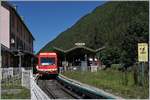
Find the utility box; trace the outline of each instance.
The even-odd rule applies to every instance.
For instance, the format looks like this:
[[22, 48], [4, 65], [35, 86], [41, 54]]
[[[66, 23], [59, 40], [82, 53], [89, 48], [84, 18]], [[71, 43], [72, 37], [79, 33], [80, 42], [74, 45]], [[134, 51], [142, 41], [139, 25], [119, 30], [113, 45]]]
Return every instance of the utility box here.
[[87, 71], [88, 70], [87, 61], [81, 61], [81, 71]]
[[96, 65], [91, 65], [91, 72], [97, 72], [97, 70], [98, 66]]

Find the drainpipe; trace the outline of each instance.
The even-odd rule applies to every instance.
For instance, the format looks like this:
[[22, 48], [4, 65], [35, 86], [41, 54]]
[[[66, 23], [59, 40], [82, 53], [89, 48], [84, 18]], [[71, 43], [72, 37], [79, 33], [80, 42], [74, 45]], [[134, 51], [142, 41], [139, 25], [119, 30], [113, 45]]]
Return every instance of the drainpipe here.
[[[0, 72], [1, 76], [0, 74], [0, 80], [2, 80], [2, 72], [1, 65], [2, 61], [1, 54], [1, 42], [0, 45]], [[0, 85], [0, 94], [1, 92], [1, 83]]]
[[1, 42], [0, 44], [0, 69], [2, 66], [2, 61], [1, 50]]

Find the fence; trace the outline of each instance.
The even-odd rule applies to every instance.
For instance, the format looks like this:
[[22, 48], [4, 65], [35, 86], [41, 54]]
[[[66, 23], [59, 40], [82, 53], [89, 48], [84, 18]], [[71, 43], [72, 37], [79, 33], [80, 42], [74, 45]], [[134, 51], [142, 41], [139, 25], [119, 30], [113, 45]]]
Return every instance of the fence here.
[[143, 65], [140, 64], [142, 63], [137, 63], [133, 66], [132, 71], [133, 69], [133, 75], [135, 84], [143, 85], [147, 85], [149, 82], [149, 67], [148, 63], [143, 63]]
[[32, 72], [30, 71], [32, 70], [26, 70], [22, 69], [22, 76], [21, 83], [22, 81], [22, 86], [28, 88], [26, 89], [30, 89], [31, 84], [30, 83], [30, 76]]
[[[30, 90], [31, 95], [31, 99], [36, 100], [49, 100], [49, 98], [39, 87], [36, 83], [36, 77], [33, 77], [33, 74], [31, 70], [26, 70], [23, 68], [16, 68], [10, 67], [12, 68], [0, 68], [0, 69], [2, 73], [1, 77], [2, 76], [1, 84], [2, 86], [2, 91], [6, 89], [7, 89], [8, 92], [10, 88], [11, 89], [16, 89], [16, 88], [18, 89], [22, 87], [24, 87]], [[27, 68], [30, 69], [32, 68]]]
[[20, 70], [22, 69], [16, 68], [1, 68], [2, 76], [2, 78], [1, 82], [2, 88], [9, 87], [7, 86], [15, 87], [17, 85], [21, 85], [21, 74]]
[[30, 89], [30, 70], [24, 70], [24, 68], [15, 68], [12, 67], [8, 68], [1, 68], [2, 75], [1, 86], [2, 84], [2, 89], [5, 88], [9, 87], [13, 88], [14, 86], [14, 88], [20, 86], [21, 87], [22, 86], [27, 88]]
[[[67, 71], [86, 71], [97, 72], [97, 71], [105, 68], [105, 65], [98, 66], [96, 65], [92, 65], [90, 66], [71, 66], [67, 67]], [[60, 67], [60, 73], [64, 72], [64, 68], [62, 67]]]

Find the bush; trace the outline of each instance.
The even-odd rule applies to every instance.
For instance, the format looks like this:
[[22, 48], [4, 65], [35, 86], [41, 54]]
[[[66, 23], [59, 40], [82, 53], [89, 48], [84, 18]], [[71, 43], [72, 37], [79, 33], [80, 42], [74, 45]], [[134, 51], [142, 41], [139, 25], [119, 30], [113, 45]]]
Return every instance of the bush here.
[[100, 56], [99, 54], [101, 60], [104, 65], [106, 65], [106, 68], [110, 68], [111, 66], [111, 64], [115, 63], [119, 63], [120, 56], [120, 52], [119, 48], [115, 47], [108, 47], [106, 48], [102, 51], [100, 52]]
[[112, 64], [111, 67], [111, 69], [117, 70], [121, 68], [122, 67], [121, 64]]

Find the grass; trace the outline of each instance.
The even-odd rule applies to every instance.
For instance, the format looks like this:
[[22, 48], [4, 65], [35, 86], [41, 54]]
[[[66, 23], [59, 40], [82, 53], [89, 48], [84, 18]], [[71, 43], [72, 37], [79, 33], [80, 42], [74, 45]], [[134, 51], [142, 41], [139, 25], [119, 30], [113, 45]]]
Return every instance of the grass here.
[[80, 81], [80, 82], [95, 86], [96, 87], [101, 89], [105, 89], [104, 90], [116, 95], [120, 96], [124, 98], [142, 98], [144, 99], [149, 97], [149, 90], [148, 83], [147, 83], [142, 87], [135, 85], [134, 86], [133, 74], [134, 73], [130, 72], [127, 73], [128, 83], [127, 85], [123, 85], [124, 81], [124, 73], [116, 70], [108, 69], [110, 70], [101, 70], [97, 72], [66, 72], [62, 74], [70, 78]]
[[[21, 82], [20, 81], [22, 80], [17, 80], [17, 82], [16, 80], [14, 84], [13, 82], [3, 83], [1, 85], [1, 89], [4, 90], [8, 90], [8, 92], [2, 93], [1, 96], [2, 99], [30, 99], [31, 98], [30, 91], [31, 90], [27, 89], [26, 88], [21, 86]], [[12, 91], [14, 88], [14, 92], [16, 88], [17, 89], [21, 90], [21, 91], [17, 93], [13, 92], [15, 93], [9, 93], [10, 88]]]
[[13, 89], [13, 88], [17, 89], [22, 88], [21, 84], [21, 80], [17, 80], [13, 82], [11, 81], [7, 82], [6, 80], [6, 82], [1, 84], [1, 88], [4, 89]]
[[30, 91], [30, 90], [23, 87], [19, 89], [21, 89], [21, 92], [20, 92], [16, 94], [10, 94], [6, 93], [1, 95], [1, 98], [4, 99], [30, 99], [31, 98]]

